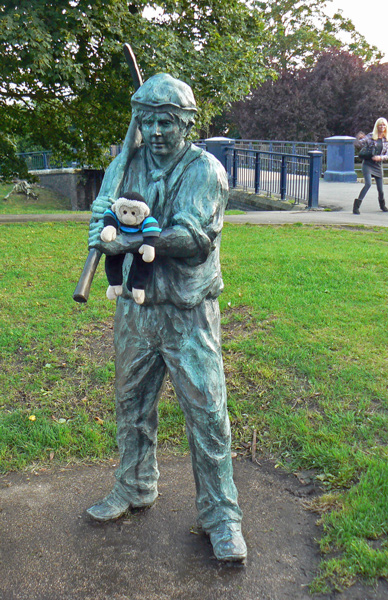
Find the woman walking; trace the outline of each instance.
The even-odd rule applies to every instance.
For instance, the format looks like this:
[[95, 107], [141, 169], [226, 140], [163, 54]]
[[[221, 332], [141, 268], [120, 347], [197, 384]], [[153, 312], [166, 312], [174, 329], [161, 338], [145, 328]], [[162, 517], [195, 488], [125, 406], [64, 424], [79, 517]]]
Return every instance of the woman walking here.
[[372, 183], [372, 175], [375, 179], [378, 192], [378, 198], [380, 209], [384, 212], [388, 212], [385, 202], [383, 187], [383, 170], [382, 165], [383, 161], [388, 160], [388, 125], [387, 120], [383, 118], [378, 118], [374, 126], [373, 132], [365, 136], [359, 137], [359, 142], [358, 146], [361, 147], [360, 155], [363, 159], [362, 168], [365, 184], [360, 193], [358, 198], [354, 200], [353, 211], [354, 214], [360, 214], [359, 208]]

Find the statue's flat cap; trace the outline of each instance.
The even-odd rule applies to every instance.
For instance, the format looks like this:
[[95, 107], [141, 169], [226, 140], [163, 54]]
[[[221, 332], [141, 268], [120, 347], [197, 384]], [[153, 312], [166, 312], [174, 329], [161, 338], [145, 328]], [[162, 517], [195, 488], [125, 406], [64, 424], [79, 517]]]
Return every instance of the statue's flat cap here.
[[161, 111], [174, 109], [181, 111], [196, 113], [197, 111], [195, 99], [191, 87], [182, 81], [175, 78], [168, 74], [160, 73], [149, 78], [135, 93], [132, 97], [131, 102], [134, 109], [139, 110], [154, 110]]

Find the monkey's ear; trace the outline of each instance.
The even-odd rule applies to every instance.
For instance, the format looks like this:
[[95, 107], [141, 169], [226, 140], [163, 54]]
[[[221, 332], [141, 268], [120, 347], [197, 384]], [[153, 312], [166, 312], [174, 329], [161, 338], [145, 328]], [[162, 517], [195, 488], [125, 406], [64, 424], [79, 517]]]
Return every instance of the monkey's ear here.
[[116, 202], [114, 202], [111, 206], [110, 208], [112, 212], [116, 212]]

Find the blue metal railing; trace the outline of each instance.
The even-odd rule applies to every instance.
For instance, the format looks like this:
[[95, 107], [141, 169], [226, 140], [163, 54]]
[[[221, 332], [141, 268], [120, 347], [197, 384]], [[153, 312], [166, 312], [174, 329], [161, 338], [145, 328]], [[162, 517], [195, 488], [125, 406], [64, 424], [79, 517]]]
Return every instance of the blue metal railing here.
[[[309, 206], [318, 206], [318, 199], [319, 177], [322, 173], [322, 163], [326, 156], [326, 144], [279, 141], [257, 140], [230, 140], [231, 144], [225, 151], [224, 165], [227, 169], [231, 187], [238, 187], [246, 190], [250, 189], [257, 193], [263, 193], [296, 203], [307, 202]], [[21, 153], [17, 155], [24, 159], [29, 170], [40, 170], [81, 166], [76, 161], [60, 162], [53, 159], [51, 151]], [[199, 140], [196, 145], [206, 150], [209, 140]], [[115, 155], [121, 151], [121, 146], [116, 146], [111, 148], [111, 154]]]
[[322, 159], [321, 163], [322, 169], [322, 173], [326, 170], [327, 158], [327, 143], [309, 142], [286, 141], [282, 140], [256, 140], [242, 139], [244, 140], [235, 139], [235, 149], [248, 149], [260, 151], [277, 152], [283, 154], [289, 154], [303, 156], [307, 156], [310, 151], [318, 150], [318, 151], [322, 152]]
[[[242, 149], [273, 152], [278, 152], [284, 154], [289, 154], [306, 156], [310, 150], [319, 150], [323, 153], [322, 160], [322, 170], [326, 169], [327, 144], [323, 143], [267, 140], [243, 140], [237, 139], [233, 140], [235, 149]], [[24, 159], [29, 170], [35, 170], [50, 169], [68, 167], [77, 167], [81, 165], [76, 161], [58, 161], [53, 159], [53, 153], [50, 151], [39, 151], [35, 152], [18, 153], [18, 156]], [[114, 145], [110, 147], [109, 155], [114, 157], [122, 151], [122, 145]], [[207, 148], [206, 140], [200, 140], [194, 143], [203, 149]]]
[[37, 152], [18, 153], [18, 156], [23, 159], [26, 163], [28, 170], [45, 170], [50, 169], [79, 167], [79, 163], [76, 161], [68, 161], [66, 162], [55, 160], [51, 151], [39, 151]]
[[277, 152], [262, 151], [238, 148], [231, 148], [226, 151], [226, 169], [228, 173], [230, 187], [251, 190], [255, 193], [263, 193], [274, 196], [286, 201], [292, 201], [295, 205], [302, 201], [312, 208], [318, 206], [319, 179], [321, 174], [322, 151], [310, 151], [306, 157], [298, 154], [288, 154]]

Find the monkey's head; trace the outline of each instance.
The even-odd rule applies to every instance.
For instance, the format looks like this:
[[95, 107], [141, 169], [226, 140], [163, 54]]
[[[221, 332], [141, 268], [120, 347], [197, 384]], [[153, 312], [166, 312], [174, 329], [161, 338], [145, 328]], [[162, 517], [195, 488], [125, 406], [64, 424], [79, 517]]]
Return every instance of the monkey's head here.
[[143, 222], [145, 218], [149, 216], [150, 211], [142, 196], [140, 194], [128, 193], [119, 198], [112, 204], [111, 209], [116, 215], [120, 222], [129, 226], [138, 226]]

